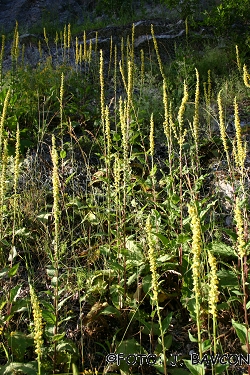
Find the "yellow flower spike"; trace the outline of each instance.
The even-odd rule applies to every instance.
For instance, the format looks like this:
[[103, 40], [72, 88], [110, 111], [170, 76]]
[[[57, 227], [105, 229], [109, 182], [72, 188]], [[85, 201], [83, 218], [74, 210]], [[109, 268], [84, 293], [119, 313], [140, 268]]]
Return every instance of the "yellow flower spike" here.
[[228, 146], [226, 140], [226, 130], [224, 118], [223, 107], [222, 108], [221, 91], [223, 90], [221, 90], [218, 95], [217, 100], [219, 112], [219, 124], [221, 139], [223, 143], [224, 150], [227, 154], [228, 152]]
[[69, 49], [70, 48], [71, 40], [71, 26], [72, 25], [68, 24], [68, 28], [67, 39], [67, 48]]
[[58, 156], [55, 143], [55, 137], [53, 134], [52, 139], [52, 151], [51, 153], [53, 165], [52, 177], [53, 189], [53, 213], [55, 230], [54, 247], [54, 259], [57, 264], [58, 261], [58, 257], [59, 235], [59, 228], [60, 210], [59, 203], [60, 189], [60, 185], [58, 167]]
[[183, 124], [183, 117], [185, 110], [185, 106], [188, 100], [188, 92], [186, 83], [184, 80], [184, 92], [181, 104], [178, 112], [178, 116], [177, 116], [180, 128], [181, 131]]
[[168, 101], [167, 90], [167, 86], [165, 81], [163, 81], [163, 95], [164, 113], [164, 124], [163, 122], [165, 137], [166, 135], [167, 140], [170, 140], [170, 127], [169, 118]]
[[42, 337], [43, 333], [43, 328], [42, 313], [41, 308], [40, 308], [38, 299], [35, 293], [34, 288], [30, 285], [31, 306], [32, 306], [34, 321], [34, 337], [35, 351], [38, 357], [38, 375], [41, 373], [41, 357], [43, 341]]
[[198, 146], [199, 128], [199, 98], [200, 94], [199, 87], [199, 74], [197, 69], [195, 67], [196, 75], [196, 82], [195, 101], [195, 108], [194, 113], [193, 124], [194, 138], [196, 146], [197, 154], [198, 152]]
[[150, 147], [149, 152], [152, 158], [153, 158], [154, 152], [154, 126], [153, 113], [151, 114], [150, 123], [150, 138], [149, 136], [150, 143]]
[[141, 62], [141, 67], [140, 71], [141, 79], [141, 83], [142, 85], [144, 81], [145, 69], [145, 65], [144, 50], [142, 49], [140, 50]]
[[83, 59], [86, 60], [87, 58], [87, 47], [86, 36], [86, 32], [84, 29], [83, 40], [83, 47], [84, 45], [83, 53]]
[[217, 270], [216, 259], [209, 250], [208, 252], [208, 259], [210, 267], [210, 279], [209, 298], [209, 311], [215, 318], [217, 315], [217, 304], [219, 299], [219, 295], [218, 286], [219, 283], [217, 275]]
[[155, 37], [154, 31], [153, 24], [151, 24], [151, 33], [153, 41], [156, 54], [158, 62], [158, 63], [163, 80], [165, 81], [165, 76], [162, 62], [160, 57], [157, 41]]
[[152, 226], [150, 222], [150, 217], [149, 215], [146, 221], [146, 229], [148, 244], [149, 249], [148, 252], [148, 256], [150, 267], [150, 268], [152, 279], [153, 301], [154, 300], [156, 304], [158, 300], [158, 281], [156, 269], [156, 261], [155, 242], [153, 238], [152, 230]]
[[75, 48], [75, 64], [78, 65], [79, 63], [79, 48], [78, 41], [78, 37], [76, 37]]
[[189, 205], [188, 208], [189, 215], [191, 219], [192, 241], [192, 250], [191, 250], [193, 257], [192, 265], [193, 285], [193, 289], [195, 296], [195, 302], [196, 320], [198, 335], [199, 354], [201, 358], [202, 356], [201, 333], [200, 320], [200, 305], [199, 301], [200, 291], [200, 282], [201, 266], [201, 262], [200, 258], [202, 246], [202, 241], [200, 221], [196, 205]]
[[236, 145], [237, 159], [235, 159], [237, 166], [242, 168], [241, 169], [243, 170], [246, 157], [246, 143], [243, 147], [241, 136], [241, 128], [239, 115], [238, 106], [236, 99], [236, 97], [235, 96], [234, 103], [234, 114], [235, 120], [236, 140]]
[[239, 197], [237, 197], [236, 200], [234, 212], [234, 216], [236, 224], [237, 229], [238, 247], [237, 245], [238, 253], [239, 257], [242, 259], [246, 254], [245, 246], [246, 244], [244, 237], [244, 225], [241, 208], [240, 207]]
[[[101, 110], [101, 118], [103, 126], [103, 130], [104, 130], [105, 118], [105, 104], [104, 87], [104, 72], [103, 74], [104, 65], [103, 52], [104, 51], [100, 50], [100, 71], [99, 69], [100, 84], [101, 94], [100, 92]], [[105, 134], [105, 131], [104, 132]]]
[[236, 56], [237, 66], [240, 73], [241, 71], [241, 63], [239, 55], [239, 52], [238, 45], [236, 45]]
[[250, 74], [248, 73], [246, 65], [244, 63], [243, 70], [243, 80], [246, 87], [250, 88], [250, 83], [249, 85], [250, 78]]

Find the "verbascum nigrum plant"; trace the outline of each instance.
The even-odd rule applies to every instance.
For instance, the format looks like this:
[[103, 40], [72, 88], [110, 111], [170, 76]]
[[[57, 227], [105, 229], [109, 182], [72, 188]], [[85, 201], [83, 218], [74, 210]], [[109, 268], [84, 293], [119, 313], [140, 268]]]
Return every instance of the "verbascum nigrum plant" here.
[[36, 294], [32, 285], [30, 283], [30, 290], [31, 304], [33, 313], [34, 325], [34, 338], [35, 352], [37, 355], [38, 373], [36, 374], [40, 375], [41, 373], [41, 358], [42, 354], [43, 338], [43, 328], [42, 311], [39, 305], [39, 302]]
[[[56, 30], [56, 35], [54, 40], [56, 48], [56, 56], [58, 56], [58, 48], [59, 36], [57, 31]], [[39, 50], [40, 56], [41, 57], [42, 57], [40, 52]], [[41, 47], [41, 42], [40, 45]]]
[[71, 45], [71, 26], [72, 25], [68, 24], [67, 35], [67, 48], [69, 49]]
[[92, 39], [90, 39], [88, 52], [87, 55], [87, 60], [89, 64], [91, 63], [92, 55]]
[[238, 168], [239, 168], [241, 179], [241, 185], [243, 191], [244, 189], [243, 182], [245, 177], [244, 172], [245, 163], [247, 152], [247, 143], [242, 141], [241, 132], [241, 128], [239, 114], [239, 110], [237, 102], [235, 97], [234, 102], [234, 114], [235, 134], [235, 139], [234, 146], [233, 150], [235, 163]]
[[[239, 197], [236, 197], [234, 212], [234, 219], [236, 223], [237, 237], [237, 253], [240, 261], [241, 273], [241, 281], [243, 297], [244, 322], [246, 328], [246, 332], [249, 332], [249, 312], [247, 304], [248, 304], [249, 296], [247, 288], [248, 282], [247, 284], [248, 272], [248, 246], [247, 242], [248, 234], [248, 228], [246, 220], [244, 220], [244, 216], [246, 216], [246, 212], [244, 212], [244, 208], [241, 207], [241, 203]], [[249, 354], [250, 347], [249, 336], [247, 333], [245, 336], [245, 344]]]
[[79, 44], [78, 37], [76, 37], [75, 40], [75, 64], [77, 69], [77, 65], [78, 66], [80, 61], [79, 48]]
[[201, 264], [202, 238], [200, 221], [197, 208], [195, 204], [188, 206], [189, 215], [191, 219], [192, 241], [192, 246], [191, 250], [192, 256], [192, 266], [193, 286], [193, 290], [195, 297], [195, 308], [197, 329], [199, 352], [200, 358], [202, 358], [202, 354], [201, 331], [201, 327], [200, 312], [201, 310], [199, 298], [200, 296], [200, 286]]
[[242, 71], [242, 67], [240, 59], [238, 45], [236, 45], [236, 60], [238, 69], [241, 74]]
[[[100, 96], [101, 114], [101, 118], [103, 134], [105, 134], [105, 103], [104, 84], [104, 65], [103, 52], [104, 51], [100, 50], [100, 66], [99, 70], [100, 88]], [[104, 139], [104, 148], [106, 154], [106, 146], [105, 137]]]
[[3, 62], [5, 46], [5, 35], [2, 35], [2, 39], [0, 55], [0, 88], [2, 88], [3, 82]]
[[145, 76], [145, 62], [144, 51], [142, 48], [140, 51], [141, 64], [140, 73], [141, 83], [141, 87], [143, 87], [144, 80]]
[[[95, 51], [95, 56], [97, 56], [98, 44], [98, 31], [96, 31], [95, 36], [95, 46], [94, 53]], [[89, 51], [89, 63], [91, 63], [92, 53], [92, 51]]]
[[179, 108], [177, 119], [178, 119], [179, 129], [178, 142], [181, 150], [182, 148], [187, 131], [186, 128], [183, 133], [184, 118], [184, 114], [186, 106], [186, 104], [188, 100], [188, 91], [187, 86], [185, 81], [184, 84], [184, 91], [183, 96], [180, 107]]
[[[58, 331], [58, 315], [59, 285], [59, 245], [60, 223], [60, 218], [61, 214], [60, 205], [60, 184], [58, 166], [58, 155], [55, 142], [55, 137], [56, 136], [52, 135], [52, 146], [51, 155], [53, 166], [52, 176], [53, 192], [53, 210], [52, 208], [54, 223], [54, 232], [53, 249], [54, 251], [53, 256], [54, 278], [55, 281], [53, 286], [54, 288], [54, 307], [55, 319], [54, 334], [56, 335]], [[56, 350], [56, 343], [55, 341], [54, 350], [54, 365], [55, 367], [57, 353]]]
[[86, 36], [86, 32], [84, 29], [83, 40], [83, 59], [86, 60], [87, 60], [87, 41]]
[[205, 81], [203, 85], [204, 87], [204, 94], [205, 102], [207, 113], [207, 119], [209, 135], [212, 136], [211, 125], [211, 114], [210, 116], [211, 108], [212, 90], [211, 72], [212, 71], [208, 70], [208, 78], [206, 83]]
[[[8, 144], [8, 140], [4, 138], [3, 149], [1, 156], [1, 164], [0, 185], [0, 238], [1, 240], [4, 236], [4, 224], [3, 222], [4, 218], [5, 202], [6, 182], [6, 174], [8, 159], [8, 148], [7, 150]], [[1, 264], [3, 267], [3, 262], [5, 262], [4, 256], [3, 255], [0, 249], [0, 259], [2, 264]]]
[[59, 240], [59, 231], [60, 209], [59, 203], [60, 191], [60, 183], [59, 179], [58, 162], [58, 154], [56, 148], [55, 141], [55, 137], [53, 134], [52, 139], [52, 150], [51, 154], [53, 165], [52, 179], [53, 187], [53, 213], [55, 230], [54, 231], [55, 235], [54, 240], [54, 259], [57, 264], [58, 262], [59, 256], [58, 252]]
[[109, 58], [108, 74], [108, 76], [110, 76], [112, 64], [113, 52], [113, 39], [111, 35], [110, 43]]
[[17, 206], [18, 199], [17, 192], [19, 175], [20, 171], [20, 137], [19, 124], [17, 124], [16, 137], [15, 153], [14, 166], [14, 184], [13, 188], [14, 192], [13, 209], [14, 216], [13, 221], [12, 241], [12, 246], [14, 246], [15, 242], [16, 222], [17, 210], [18, 204]]
[[222, 141], [224, 150], [226, 154], [227, 162], [229, 170], [231, 171], [231, 164], [229, 154], [229, 150], [227, 142], [227, 137], [225, 123], [224, 114], [221, 96], [221, 91], [220, 91], [217, 97], [217, 100], [219, 112], [219, 121], [220, 137]]
[[219, 293], [218, 286], [219, 282], [217, 274], [217, 268], [216, 259], [213, 254], [209, 251], [208, 254], [208, 260], [210, 268], [209, 289], [208, 306], [209, 304], [209, 312], [212, 316], [213, 326], [213, 351], [216, 356], [217, 348], [216, 336], [217, 330], [217, 304], [219, 300]]
[[7, 110], [10, 98], [10, 89], [8, 89], [8, 90], [5, 97], [3, 107], [2, 113], [0, 121], [0, 154], [1, 156], [2, 148], [4, 133], [4, 125], [7, 113]]
[[199, 99], [200, 95], [199, 82], [199, 73], [197, 69], [195, 69], [196, 73], [196, 81], [195, 100], [195, 104], [193, 122], [193, 132], [196, 150], [196, 154], [197, 162], [198, 164], [198, 153], [199, 135]]
[[246, 87], [250, 88], [250, 82], [249, 84], [250, 79], [250, 75], [247, 69], [247, 67], [244, 63], [243, 70], [243, 80]]
[[[64, 73], [62, 73], [61, 76], [60, 92], [60, 96], [59, 100], [60, 104], [60, 125], [61, 131], [62, 143], [63, 141], [63, 136], [62, 138], [63, 134], [63, 104], [64, 88]], [[62, 145], [63, 147], [63, 144]]]
[[147, 237], [148, 249], [148, 257], [150, 268], [151, 276], [152, 298], [152, 304], [156, 306], [156, 310], [158, 318], [161, 337], [161, 343], [163, 352], [164, 366], [164, 374], [167, 375], [167, 364], [165, 350], [164, 338], [164, 334], [162, 324], [162, 320], [160, 312], [160, 308], [158, 298], [159, 288], [157, 271], [156, 264], [157, 254], [156, 250], [157, 240], [156, 236], [153, 233], [151, 220], [154, 218], [150, 214], [147, 218], [145, 228]]
[[15, 27], [13, 40], [11, 50], [11, 55], [13, 66], [14, 69], [14, 65], [16, 66], [18, 60], [19, 54], [19, 35], [18, 26], [18, 22], [16, 22], [16, 26]]
[[160, 55], [158, 46], [157, 41], [155, 37], [153, 25], [151, 23], [151, 33], [153, 40], [155, 50], [158, 62], [159, 67], [162, 77], [164, 81], [166, 80], [164, 71], [163, 66]]
[[240, 257], [241, 261], [246, 254], [246, 244], [244, 234], [244, 224], [242, 212], [240, 206], [240, 201], [238, 196], [236, 199], [234, 212], [234, 216], [236, 224], [237, 230], [237, 239], [238, 243], [237, 248], [239, 259]]
[[49, 44], [49, 40], [47, 36], [46, 29], [44, 26], [43, 30], [44, 36], [44, 40], [48, 49], [50, 57], [51, 57], [51, 53]]

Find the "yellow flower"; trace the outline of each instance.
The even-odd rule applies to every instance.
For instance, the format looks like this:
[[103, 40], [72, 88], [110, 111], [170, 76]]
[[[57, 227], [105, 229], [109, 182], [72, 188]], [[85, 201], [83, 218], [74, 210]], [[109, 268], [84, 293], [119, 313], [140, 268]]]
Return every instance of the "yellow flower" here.
[[31, 303], [33, 312], [34, 322], [34, 335], [35, 351], [38, 356], [40, 356], [43, 343], [42, 334], [43, 336], [43, 327], [42, 316], [42, 312], [40, 308], [38, 299], [35, 293], [34, 289], [30, 284], [30, 289]]
[[218, 285], [217, 269], [216, 260], [214, 256], [212, 255], [210, 251], [208, 252], [208, 256], [209, 264], [211, 269], [210, 274], [211, 275], [210, 280], [209, 299], [209, 312], [214, 316], [218, 315], [217, 314], [217, 307], [216, 305], [219, 299], [218, 296], [219, 296]]
[[246, 253], [245, 246], [246, 245], [244, 237], [244, 226], [241, 209], [240, 208], [239, 198], [237, 196], [236, 200], [235, 209], [234, 211], [236, 224], [237, 229], [238, 245], [238, 253], [241, 259], [242, 258], [244, 257]]

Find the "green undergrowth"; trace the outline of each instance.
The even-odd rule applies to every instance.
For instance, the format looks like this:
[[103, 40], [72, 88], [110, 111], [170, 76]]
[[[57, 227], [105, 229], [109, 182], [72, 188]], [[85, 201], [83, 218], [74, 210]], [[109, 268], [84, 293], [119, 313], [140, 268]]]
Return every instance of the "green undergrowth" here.
[[[249, 366], [227, 359], [219, 364], [219, 356], [225, 353], [245, 356], [250, 353], [248, 313], [249, 193], [248, 177], [249, 139], [249, 85], [248, 60], [238, 47], [203, 46], [202, 54], [188, 37], [182, 49], [176, 48], [174, 59], [165, 63], [152, 26], [152, 50], [136, 52], [134, 48], [134, 26], [125, 45], [110, 45], [109, 51], [100, 50], [97, 43], [87, 44], [83, 35], [83, 44], [72, 43], [70, 24], [56, 40], [63, 63], [56, 65], [44, 32], [47, 55], [36, 68], [24, 65], [17, 27], [15, 31], [11, 52], [12, 68], [4, 71], [4, 38], [2, 39], [0, 93], [0, 286], [0, 373], [5, 374], [189, 374], [205, 374], [205, 367], [213, 374], [236, 374], [249, 371]], [[197, 353], [200, 363], [190, 361], [191, 353]], [[73, 50], [74, 60], [69, 59]]]

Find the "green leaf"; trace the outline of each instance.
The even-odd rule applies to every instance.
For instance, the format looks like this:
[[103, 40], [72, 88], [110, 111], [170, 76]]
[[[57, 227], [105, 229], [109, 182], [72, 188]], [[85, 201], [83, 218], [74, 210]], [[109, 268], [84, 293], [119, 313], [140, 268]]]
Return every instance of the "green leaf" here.
[[191, 362], [191, 360], [184, 360], [186, 359], [183, 360], [187, 368], [190, 370], [191, 374], [196, 375], [204, 375], [205, 373], [204, 365], [199, 364], [193, 365]]
[[167, 254], [162, 256], [158, 258], [157, 257], [157, 262], [160, 263], [164, 263], [174, 258], [173, 257], [173, 256], [169, 254]]
[[59, 311], [66, 301], [72, 297], [72, 295], [70, 295], [68, 296], [58, 303], [58, 311]]
[[218, 241], [213, 241], [208, 247], [212, 254], [213, 253], [215, 255], [219, 255], [222, 257], [228, 258], [229, 257], [237, 258], [237, 255], [231, 246], [229, 246], [223, 243]]
[[9, 267], [5, 267], [7, 268], [3, 268], [0, 272], [0, 278], [3, 278], [5, 275], [6, 277], [6, 275], [9, 271]]
[[56, 275], [56, 269], [51, 265], [49, 265], [46, 270], [47, 272], [48, 277], [52, 277], [51, 278]]
[[55, 276], [53, 277], [52, 277], [51, 281], [51, 285], [54, 287], [56, 287], [58, 283], [58, 278], [59, 277]]
[[61, 333], [63, 334], [59, 334], [53, 335], [53, 341], [55, 342], [59, 341], [64, 338], [64, 337], [66, 333], [66, 332]]
[[72, 341], [68, 340], [65, 339], [64, 341], [58, 344], [56, 348], [58, 352], [67, 352], [73, 355], [74, 354], [78, 354], [78, 351], [75, 344]]
[[113, 315], [119, 317], [121, 316], [121, 314], [119, 310], [114, 307], [110, 305], [108, 306], [103, 310], [102, 310], [101, 314], [106, 315]]
[[14, 314], [16, 312], [21, 312], [26, 311], [28, 310], [29, 302], [28, 298], [24, 298], [17, 300], [12, 306], [11, 313]]
[[63, 160], [65, 158], [67, 154], [65, 150], [61, 150], [60, 152], [60, 156]]
[[12, 351], [12, 353], [15, 359], [19, 361], [23, 361], [26, 350], [29, 346], [32, 346], [34, 342], [32, 338], [28, 337], [23, 333], [19, 332], [13, 332], [9, 335], [8, 340], [8, 344], [10, 347]]
[[202, 343], [202, 352], [204, 353], [211, 348], [211, 340], [208, 339], [203, 342]]
[[169, 240], [168, 238], [167, 238], [163, 235], [159, 233], [151, 232], [160, 239], [165, 246], [168, 246], [170, 241]]
[[246, 306], [247, 311], [250, 307], [250, 300], [246, 305]]
[[237, 287], [238, 285], [238, 281], [236, 273], [230, 270], [222, 269], [220, 270], [218, 270], [217, 275], [219, 280], [219, 284], [221, 288], [228, 288]]
[[189, 330], [188, 332], [190, 341], [193, 342], [198, 342], [198, 339], [193, 336], [190, 332]]
[[242, 345], [245, 344], [246, 344], [246, 340], [247, 330], [245, 326], [243, 324], [236, 322], [232, 319], [232, 324], [236, 331], [238, 338], [239, 338]]
[[[131, 339], [122, 341], [119, 345], [117, 349], [117, 354], [121, 354], [120, 353], [124, 354], [124, 357], [128, 356], [130, 354], [135, 353], [143, 353], [147, 354], [144, 348], [133, 338]], [[125, 374], [129, 374], [130, 373], [128, 363], [127, 365], [126, 361], [121, 361], [120, 366], [120, 370], [124, 371]]]
[[172, 312], [168, 314], [166, 318], [162, 321], [162, 326], [163, 334], [168, 330], [170, 323], [171, 322], [173, 313]]
[[36, 216], [36, 217], [40, 222], [47, 223], [49, 219], [52, 215], [53, 214], [45, 212], [43, 213], [42, 213]]
[[172, 374], [173, 375], [186, 375], [190, 374], [187, 370], [180, 368], [170, 368], [172, 369], [168, 369], [168, 373]]
[[14, 303], [12, 302], [16, 301], [17, 298], [21, 290], [21, 286], [17, 285], [15, 287], [11, 289], [10, 296], [10, 303]]
[[19, 267], [19, 263], [15, 264], [11, 269], [9, 269], [8, 273], [9, 277], [11, 277], [15, 276], [17, 272]]
[[37, 370], [38, 372], [37, 366], [37, 362], [30, 362], [25, 364], [23, 363], [13, 362], [9, 364], [7, 364], [1, 368], [1, 374], [4, 375], [12, 375], [21, 371], [23, 374], [30, 375], [37, 375]]
[[47, 310], [43, 310], [42, 312], [42, 316], [45, 321], [50, 325], [55, 325], [56, 323], [56, 319], [55, 315], [51, 312]]

